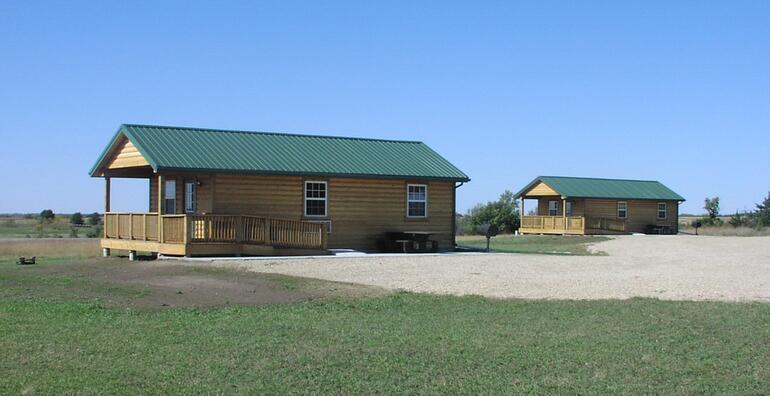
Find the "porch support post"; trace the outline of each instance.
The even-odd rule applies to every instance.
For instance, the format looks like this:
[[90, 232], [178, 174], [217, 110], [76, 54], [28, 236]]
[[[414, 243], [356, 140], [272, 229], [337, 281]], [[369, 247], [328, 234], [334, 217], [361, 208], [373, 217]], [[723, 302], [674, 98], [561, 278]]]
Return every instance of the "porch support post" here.
[[163, 198], [164, 194], [164, 183], [163, 176], [159, 174], [157, 177], [158, 186], [157, 188], [158, 194], [157, 198], [158, 220], [158, 242], [161, 243], [163, 242], [163, 220], [162, 215], [164, 212], [164, 202]]
[[111, 211], [111, 179], [108, 175], [106, 178], [105, 176], [105, 213]]
[[[520, 198], [520, 229], [522, 228], [523, 224], [523, 218], [525, 215], [525, 199], [523, 195]], [[518, 233], [521, 234], [521, 232], [519, 229]]]
[[562, 216], [563, 214], [563, 218], [564, 236], [565, 234], [566, 236], [568, 227], [567, 226], [566, 207], [566, 199], [564, 198], [562, 198], [562, 203], [563, 209]]

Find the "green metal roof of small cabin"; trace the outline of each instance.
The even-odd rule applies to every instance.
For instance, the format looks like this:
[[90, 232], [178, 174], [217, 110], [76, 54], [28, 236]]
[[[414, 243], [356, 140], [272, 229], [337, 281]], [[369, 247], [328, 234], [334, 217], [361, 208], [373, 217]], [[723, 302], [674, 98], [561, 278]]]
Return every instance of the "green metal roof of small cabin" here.
[[616, 199], [663, 200], [685, 201], [685, 199], [658, 181], [611, 179], [572, 177], [540, 176], [535, 179], [524, 188], [516, 194], [516, 199], [540, 182], [544, 183], [566, 198], [593, 198]]
[[91, 170], [91, 175], [95, 176], [111, 148], [123, 134], [133, 143], [155, 171], [205, 171], [218, 172], [319, 175], [395, 178], [419, 178], [470, 181], [469, 177], [422, 142], [359, 138], [276, 133], [125, 124], [120, 127], [117, 133]]

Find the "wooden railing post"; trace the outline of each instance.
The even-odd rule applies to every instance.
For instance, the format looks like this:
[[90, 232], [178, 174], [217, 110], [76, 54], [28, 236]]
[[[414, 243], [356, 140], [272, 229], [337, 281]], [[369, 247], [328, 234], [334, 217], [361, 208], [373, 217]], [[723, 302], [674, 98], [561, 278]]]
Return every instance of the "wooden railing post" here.
[[266, 218], [265, 219], [265, 244], [269, 246], [272, 242], [272, 235], [271, 229], [272, 223], [272, 219]]
[[235, 219], [235, 242], [238, 243], [242, 242], [243, 238], [243, 229], [242, 231], [243, 223], [243, 217], [242, 215], [238, 215]]
[[328, 239], [327, 228], [327, 224], [325, 223], [321, 223], [321, 249], [326, 250], [327, 248]]
[[147, 235], [147, 229], [148, 231], [147, 223], [147, 214], [144, 214], [142, 215], [143, 219], [143, 240], [146, 241], [148, 240]]
[[133, 213], [129, 213], [129, 240], [133, 240], [134, 239], [133, 226]]
[[183, 225], [183, 242], [184, 244], [188, 244], [190, 240], [189, 239], [189, 234], [188, 229], [189, 231], [189, 225], [193, 223], [188, 223], [188, 215], [185, 214], [182, 219]]

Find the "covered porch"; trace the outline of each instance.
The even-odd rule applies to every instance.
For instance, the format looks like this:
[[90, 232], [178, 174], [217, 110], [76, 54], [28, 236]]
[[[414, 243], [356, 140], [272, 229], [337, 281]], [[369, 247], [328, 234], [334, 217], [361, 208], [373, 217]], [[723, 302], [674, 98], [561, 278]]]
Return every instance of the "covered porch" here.
[[276, 219], [246, 215], [160, 215], [156, 213], [131, 213], [105, 212], [104, 217], [104, 235], [100, 245], [106, 249], [154, 252], [162, 254], [191, 256], [200, 255], [281, 255], [304, 254], [327, 254], [325, 224], [281, 219]]
[[[224, 214], [212, 213], [213, 183], [215, 175], [203, 175], [176, 173], [171, 174], [157, 173], [148, 166], [138, 165], [104, 170], [104, 230], [100, 245], [104, 250], [104, 256], [110, 255], [112, 249], [129, 251], [129, 258], [134, 259], [137, 252], [148, 252], [169, 255], [191, 256], [248, 255], [306, 255], [327, 254], [327, 225], [322, 222], [317, 222], [252, 215], [247, 213], [238, 214], [228, 213]], [[149, 186], [149, 212], [117, 212], [111, 210], [112, 178], [147, 179]]]
[[626, 221], [604, 216], [598, 215], [590, 210], [591, 201], [587, 199], [569, 198], [551, 194], [535, 191], [533, 195], [525, 194], [519, 195], [521, 212], [525, 214], [527, 209], [526, 200], [536, 200], [535, 207], [530, 210], [530, 215], [522, 215], [519, 232], [523, 234], [577, 235], [608, 234], [619, 234], [626, 233]]

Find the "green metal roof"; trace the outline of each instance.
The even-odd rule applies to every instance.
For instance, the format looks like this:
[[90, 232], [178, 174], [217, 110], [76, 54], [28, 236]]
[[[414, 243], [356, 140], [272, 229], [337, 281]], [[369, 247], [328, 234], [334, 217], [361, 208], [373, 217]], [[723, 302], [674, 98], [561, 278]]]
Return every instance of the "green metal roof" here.
[[469, 177], [422, 142], [274, 133], [126, 124], [121, 126], [110, 144], [104, 151], [90, 171], [91, 176], [96, 176], [112, 147], [124, 135], [133, 143], [155, 171], [197, 171], [247, 173], [319, 175], [362, 177], [439, 179], [461, 181], [470, 181]]
[[544, 183], [566, 198], [594, 198], [617, 199], [662, 200], [670, 200], [685, 201], [685, 199], [658, 181], [610, 179], [572, 177], [540, 176], [535, 179], [524, 188], [516, 194], [516, 199], [540, 182]]

